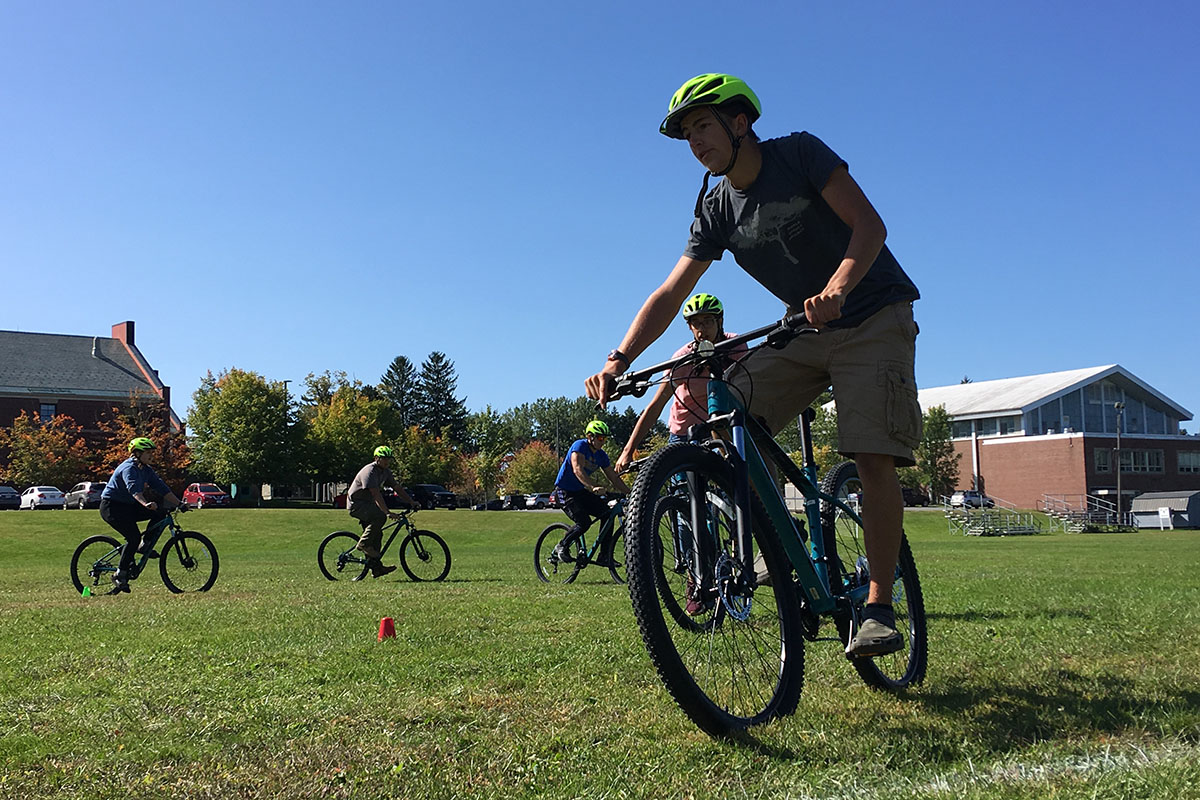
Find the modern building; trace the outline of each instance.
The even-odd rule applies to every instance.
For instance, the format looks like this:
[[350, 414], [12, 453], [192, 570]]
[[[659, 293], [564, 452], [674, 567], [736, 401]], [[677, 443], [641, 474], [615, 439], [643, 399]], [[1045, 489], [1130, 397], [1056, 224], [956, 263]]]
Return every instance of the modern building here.
[[1122, 512], [1130, 509], [1130, 498], [1144, 492], [1200, 489], [1200, 436], [1181, 433], [1181, 423], [1192, 419], [1192, 413], [1118, 364], [1098, 367], [924, 389], [918, 391], [922, 411], [943, 405], [951, 419], [954, 447], [961, 454], [959, 488], [979, 488], [1020, 508], [1045, 508], [1048, 501], [1079, 504], [1088, 496], [1116, 502], [1119, 486]]
[[22, 412], [33, 414], [43, 422], [61, 414], [70, 415], [89, 439], [101, 438], [97, 423], [111, 415], [113, 406], [125, 406], [140, 400], [163, 401], [171, 428], [182, 430], [181, 420], [171, 408], [171, 392], [135, 344], [135, 325], [132, 320], [113, 325], [110, 337], [0, 331], [0, 427], [9, 428]]

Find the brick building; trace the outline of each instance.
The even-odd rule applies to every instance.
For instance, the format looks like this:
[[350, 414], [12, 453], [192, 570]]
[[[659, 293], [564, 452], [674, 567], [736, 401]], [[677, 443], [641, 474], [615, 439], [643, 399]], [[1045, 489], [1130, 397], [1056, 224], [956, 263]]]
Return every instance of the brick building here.
[[1200, 489], [1200, 436], [1181, 433], [1180, 423], [1193, 419], [1190, 412], [1119, 365], [1107, 366], [923, 389], [918, 393], [922, 410], [943, 405], [952, 420], [952, 437], [956, 451], [961, 453], [959, 488], [981, 487], [988, 494], [1024, 508], [1043, 508], [1047, 497], [1116, 499], [1118, 482], [1116, 468], [1120, 465], [1121, 508], [1128, 512], [1131, 497], [1144, 492]]
[[182, 430], [182, 423], [171, 407], [171, 394], [135, 344], [134, 321], [124, 321], [113, 326], [109, 337], [0, 331], [0, 427], [9, 428], [20, 412], [29, 412], [45, 422], [59, 413], [71, 416], [91, 441], [99, 438], [98, 422], [108, 417], [114, 405], [126, 406], [133, 400], [163, 401], [171, 428]]

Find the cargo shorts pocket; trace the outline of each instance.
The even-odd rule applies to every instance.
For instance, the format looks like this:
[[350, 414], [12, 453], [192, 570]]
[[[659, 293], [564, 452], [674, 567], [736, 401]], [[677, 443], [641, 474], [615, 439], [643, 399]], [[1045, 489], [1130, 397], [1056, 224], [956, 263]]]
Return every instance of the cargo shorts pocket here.
[[921, 443], [922, 429], [922, 417], [916, 387], [905, 363], [884, 361], [879, 364], [879, 382], [884, 386], [886, 393], [886, 413], [889, 436], [896, 441], [910, 448], [916, 448]]

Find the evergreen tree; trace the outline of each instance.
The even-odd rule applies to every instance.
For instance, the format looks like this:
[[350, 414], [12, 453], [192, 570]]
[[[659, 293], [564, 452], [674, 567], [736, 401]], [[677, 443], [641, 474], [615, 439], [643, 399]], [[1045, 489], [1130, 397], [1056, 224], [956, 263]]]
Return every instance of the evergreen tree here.
[[461, 445], [467, 441], [467, 412], [464, 400], [455, 396], [457, 380], [454, 364], [444, 353], [434, 350], [422, 364], [415, 388], [414, 422], [432, 436], [439, 437], [445, 429], [452, 444]]
[[415, 405], [418, 380], [415, 367], [406, 356], [399, 355], [391, 363], [380, 381], [378, 388], [381, 394], [392, 406], [400, 426], [406, 428], [416, 423], [415, 418]]

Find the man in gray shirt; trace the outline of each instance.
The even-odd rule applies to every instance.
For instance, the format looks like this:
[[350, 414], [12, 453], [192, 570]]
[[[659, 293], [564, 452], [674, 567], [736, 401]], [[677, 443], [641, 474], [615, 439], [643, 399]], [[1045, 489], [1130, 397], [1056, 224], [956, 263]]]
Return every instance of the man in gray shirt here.
[[[385, 445], [375, 448], [374, 460], [363, 467], [356, 475], [347, 491], [347, 508], [351, 516], [358, 520], [364, 531], [356, 547], [367, 556], [372, 576], [377, 578], [395, 571], [396, 566], [384, 566], [381, 562], [381, 551], [383, 526], [389, 518], [397, 521], [401, 515], [389, 511], [381, 491], [384, 486], [393, 488], [400, 500], [411, 508], [416, 508], [416, 504], [404, 489], [396, 484], [390, 468], [394, 459], [393, 449]], [[361, 580], [365, 573], [353, 579]]]

